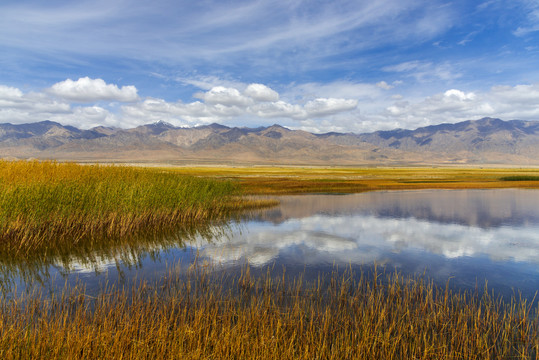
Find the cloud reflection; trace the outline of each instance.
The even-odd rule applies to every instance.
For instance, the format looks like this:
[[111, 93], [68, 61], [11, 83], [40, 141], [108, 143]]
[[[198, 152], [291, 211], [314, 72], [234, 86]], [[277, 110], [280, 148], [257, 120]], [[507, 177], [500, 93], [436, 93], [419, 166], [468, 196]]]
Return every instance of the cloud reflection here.
[[[363, 264], [375, 262], [384, 263], [402, 253], [414, 253], [419, 263], [423, 261], [422, 254], [432, 254], [451, 259], [462, 257], [488, 257], [492, 260], [535, 263], [539, 265], [539, 224], [535, 208], [524, 206], [526, 212], [520, 207], [513, 205], [520, 202], [520, 197], [526, 198], [526, 204], [537, 203], [539, 192], [505, 191], [468, 191], [441, 192], [446, 199], [468, 199], [469, 203], [461, 201], [459, 205], [463, 213], [456, 217], [452, 215], [457, 207], [440, 205], [440, 192], [400, 192], [405, 195], [399, 199], [398, 193], [379, 193], [374, 195], [375, 201], [368, 194], [364, 196], [318, 197], [321, 205], [309, 215], [307, 209], [303, 207], [304, 216], [287, 218], [286, 214], [299, 213], [301, 198], [295, 198], [287, 209], [286, 200], [278, 211], [273, 210], [273, 215], [278, 217], [280, 221], [256, 221], [246, 224], [245, 230], [233, 232], [226, 240], [204, 245], [202, 255], [224, 264], [235, 262], [242, 259], [247, 260], [253, 265], [260, 266], [279, 260], [286, 263], [309, 265], [339, 263]], [[354, 202], [360, 205], [338, 208], [335, 203], [339, 201], [346, 205]], [[525, 220], [514, 218], [515, 214], [523, 214]], [[492, 196], [502, 203], [497, 208]], [[269, 212], [260, 218], [270, 219]], [[372, 206], [370, 211], [365, 211], [369, 202]], [[303, 198], [307, 203], [313, 199]], [[416, 205], [412, 206], [413, 197]]]

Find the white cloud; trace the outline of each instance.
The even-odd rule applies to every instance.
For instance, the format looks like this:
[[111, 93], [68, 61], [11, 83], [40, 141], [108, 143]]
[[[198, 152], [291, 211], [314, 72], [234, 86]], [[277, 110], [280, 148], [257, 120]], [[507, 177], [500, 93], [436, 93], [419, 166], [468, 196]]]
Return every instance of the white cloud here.
[[439, 1], [386, 0], [374, 2], [364, 1], [340, 1], [337, 7], [332, 3], [319, 3], [315, 6], [303, 1], [278, 2], [266, 0], [251, 2], [238, 1], [228, 2], [209, 1], [202, 6], [194, 3], [172, 3], [166, 0], [159, 0], [151, 2], [129, 1], [80, 0], [75, 2], [33, 5], [0, 4], [0, 12], [3, 16], [0, 22], [0, 43], [22, 51], [31, 51], [52, 58], [56, 55], [68, 53], [78, 57], [88, 56], [167, 61], [196, 68], [201, 62], [237, 64], [241, 61], [254, 66], [270, 57], [278, 59], [282, 51], [293, 50], [299, 54], [290, 65], [294, 67], [301, 65], [318, 67], [320, 58], [325, 58], [354, 49], [362, 50], [394, 43], [404, 40], [415, 41], [439, 34], [450, 26], [456, 14], [451, 8], [440, 9]]
[[465, 93], [459, 90], [454, 89], [450, 89], [445, 92], [444, 95], [445, 98], [452, 98], [461, 101], [468, 100], [472, 100], [476, 97], [474, 93], [473, 92]]
[[132, 102], [138, 100], [137, 90], [135, 86], [124, 86], [120, 88], [116, 85], [112, 84], [106, 84], [104, 80], [100, 79], [90, 79], [88, 76], [74, 81], [70, 79], [57, 83], [47, 90], [49, 93], [70, 101], [81, 102], [93, 102], [101, 100], [109, 101]]
[[516, 36], [524, 36], [530, 33], [539, 31], [539, 3], [535, 0], [520, 0], [519, 2], [522, 4], [526, 13], [526, 24], [517, 28], [513, 33]]
[[376, 86], [385, 90], [389, 90], [393, 88], [395, 86], [390, 85], [386, 82], [385, 81], [381, 81], [377, 83], [376, 82]]
[[[173, 102], [151, 97], [123, 104], [95, 102], [82, 106], [79, 99], [71, 103], [67, 98], [53, 95], [50, 87], [42, 92], [24, 92], [17, 88], [0, 85], [0, 122], [23, 123], [50, 120], [83, 128], [101, 125], [124, 127], [131, 127], [162, 120], [178, 126], [196, 126], [214, 122], [235, 126], [262, 126], [277, 122], [285, 126], [315, 132], [365, 132], [390, 129], [398, 127], [410, 129], [445, 122], [454, 122], [490, 116], [505, 119], [539, 120], [539, 84], [528, 84], [495, 86], [487, 91], [469, 91], [453, 88], [422, 98], [415, 98], [380, 88], [380, 82], [371, 84], [343, 82], [324, 84], [308, 83], [288, 86], [282, 95], [263, 84], [238, 84], [238, 88], [221, 86], [215, 86], [205, 92], [197, 94], [200, 100], [189, 102], [177, 101]], [[84, 87], [77, 94], [76, 99], [85, 95], [89, 100], [92, 86]], [[115, 85], [90, 81], [91, 84], [105, 84], [100, 88], [123, 91]], [[101, 99], [106, 95], [97, 96], [94, 92], [94, 97]], [[68, 80], [58, 84], [69, 84]], [[326, 96], [333, 93], [337, 96]]]
[[535, 106], [539, 106], [539, 84], [530, 84], [528, 85], [517, 85], [513, 87], [505, 85], [503, 86], [494, 86], [491, 91], [493, 97], [500, 101], [507, 103], [513, 103], [522, 105]]
[[317, 98], [342, 98], [366, 100], [371, 101], [373, 99], [382, 95], [381, 87], [375, 84], [346, 81], [335, 81], [328, 83], [317, 83], [291, 84], [281, 97], [289, 99], [296, 99], [313, 100]]
[[23, 93], [18, 89], [17, 88], [0, 85], [0, 100], [10, 100], [19, 99], [22, 97]]
[[250, 84], [243, 93], [257, 101], [274, 102], [279, 100], [279, 94], [272, 89], [262, 84]]
[[455, 89], [451, 89], [444, 92], [427, 97], [417, 102], [403, 101], [397, 102], [386, 108], [386, 115], [395, 118], [407, 128], [411, 128], [444, 122], [455, 122], [489, 116], [497, 117], [508, 120], [512, 119], [533, 120], [539, 120], [539, 83], [529, 85], [503, 86], [495, 86], [486, 92], [466, 92]]
[[274, 102], [270, 102], [258, 104], [251, 106], [250, 110], [254, 115], [259, 116], [265, 118], [284, 118], [303, 119], [307, 117], [306, 111], [299, 105], [294, 105], [287, 103], [283, 101], [278, 101]]
[[357, 100], [342, 99], [330, 98], [319, 98], [312, 101], [310, 101], [305, 105], [305, 109], [308, 117], [321, 117], [355, 109], [358, 104]]
[[479, 31], [473, 31], [468, 34], [460, 41], [456, 44], [463, 46], [472, 41], [479, 33]]
[[394, 65], [382, 67], [382, 70], [386, 72], [391, 72], [402, 73], [406, 76], [415, 78], [418, 82], [435, 81], [443, 80], [447, 81], [457, 79], [463, 76], [462, 74], [456, 70], [453, 65], [447, 62], [436, 64], [429, 62], [415, 60], [401, 63]]
[[247, 85], [241, 82], [236, 81], [215, 76], [211, 76], [205, 75], [207, 76], [183, 77], [176, 77], [175, 80], [183, 84], [187, 84], [206, 91], [210, 90], [215, 87], [220, 86], [231, 88], [242, 89], [246, 87]]
[[88, 106], [86, 107], [76, 107], [67, 114], [55, 114], [50, 116], [49, 120], [71, 125], [81, 128], [89, 128], [97, 126], [110, 126], [114, 127], [125, 126], [134, 126], [139, 125], [134, 123], [128, 123], [123, 120], [118, 118], [113, 114], [108, 111], [108, 110], [98, 106]]
[[382, 70], [388, 72], [406, 72], [418, 69], [419, 68], [429, 66], [432, 64], [430, 63], [422, 63], [416, 60], [417, 61], [409, 61], [401, 63], [394, 65], [383, 67]]
[[160, 99], [147, 99], [140, 103], [122, 106], [124, 114], [132, 118], [157, 120], [156, 113], [161, 119], [177, 125], [185, 125], [202, 124], [213, 122], [230, 123], [242, 118], [260, 119], [252, 125], [259, 126], [262, 119], [273, 118], [287, 120], [302, 120], [327, 116], [349, 111], [355, 109], [358, 103], [356, 99], [328, 98], [319, 98], [309, 101], [304, 105], [290, 103], [279, 99], [279, 93], [263, 84], [252, 84], [245, 86], [238, 84], [240, 89], [232, 87], [214, 86], [208, 91], [195, 94], [196, 97], [202, 100], [194, 103], [183, 103], [179, 101], [175, 103], [169, 103]]
[[250, 104], [251, 100], [240, 93], [240, 91], [234, 88], [229, 88], [221, 86], [217, 86], [206, 92], [195, 95], [209, 104], [218, 104], [222, 106], [240, 106], [244, 107]]
[[50, 119], [56, 115], [64, 115], [68, 114], [72, 111], [70, 105], [67, 103], [53, 99], [42, 93], [24, 93], [19, 89], [11, 87], [0, 86], [0, 122], [23, 123], [28, 123]]

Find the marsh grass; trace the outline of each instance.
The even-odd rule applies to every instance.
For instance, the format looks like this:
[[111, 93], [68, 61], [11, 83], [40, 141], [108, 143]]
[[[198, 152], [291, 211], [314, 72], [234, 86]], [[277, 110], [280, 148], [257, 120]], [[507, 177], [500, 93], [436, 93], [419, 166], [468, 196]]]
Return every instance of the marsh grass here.
[[4, 359], [85, 359], [108, 358], [137, 359], [453, 359], [537, 359], [539, 346], [537, 309], [529, 301], [513, 298], [509, 303], [493, 297], [489, 292], [457, 293], [435, 286], [424, 278], [405, 278], [397, 273], [354, 274], [351, 270], [337, 271], [309, 282], [300, 275], [290, 278], [270, 270], [264, 275], [255, 277], [246, 266], [237, 277], [203, 266], [192, 266], [189, 271], [180, 276], [172, 274], [159, 284], [138, 283], [127, 289], [109, 288], [96, 297], [86, 296], [83, 288], [73, 288], [44, 302], [38, 294], [0, 302], [0, 356]]
[[0, 255], [24, 258], [36, 253], [45, 254], [56, 252], [58, 248], [90, 247], [104, 239], [119, 239], [143, 232], [159, 232], [180, 226], [199, 225], [215, 219], [222, 219], [239, 209], [267, 205], [262, 201], [242, 199], [238, 185], [230, 181], [187, 176], [159, 169], [92, 165], [84, 166], [70, 163], [11, 161], [0, 161]]
[[[178, 167], [170, 170], [179, 173], [208, 177], [232, 179], [240, 184], [246, 193], [255, 194], [291, 194], [314, 193], [353, 193], [380, 190], [446, 189], [484, 189], [507, 188], [539, 188], [539, 168], [490, 168], [468, 167], [464, 168], [450, 167], [403, 167], [391, 168], [387, 167], [367, 168], [306, 167]], [[508, 181], [507, 177], [517, 177], [521, 181]]]

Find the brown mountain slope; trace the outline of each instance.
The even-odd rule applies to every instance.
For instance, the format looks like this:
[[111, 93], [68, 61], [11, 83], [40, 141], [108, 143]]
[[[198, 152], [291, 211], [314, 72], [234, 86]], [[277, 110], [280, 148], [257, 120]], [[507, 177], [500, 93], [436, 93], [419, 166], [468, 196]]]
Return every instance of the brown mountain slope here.
[[48, 121], [23, 125], [0, 124], [0, 157], [36, 158], [66, 160], [149, 161], [205, 162], [217, 164], [221, 163], [323, 165], [407, 165], [430, 164], [506, 164], [539, 165], [539, 122], [525, 121], [503, 121], [498, 119], [487, 118], [479, 120], [437, 125], [411, 130], [380, 131], [368, 134], [337, 133], [315, 134], [297, 130], [291, 130], [278, 125], [256, 128], [232, 128], [216, 124], [191, 128], [179, 128], [163, 122], [144, 125], [130, 129], [122, 129], [101, 127], [85, 130]]

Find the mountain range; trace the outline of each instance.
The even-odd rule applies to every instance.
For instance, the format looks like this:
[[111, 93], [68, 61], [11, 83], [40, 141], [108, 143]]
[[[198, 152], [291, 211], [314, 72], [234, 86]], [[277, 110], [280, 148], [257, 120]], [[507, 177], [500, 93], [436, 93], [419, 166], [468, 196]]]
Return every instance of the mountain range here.
[[484, 118], [451, 124], [447, 123], [410, 130], [400, 129], [361, 134], [332, 132], [323, 134], [315, 134], [299, 130], [291, 130], [279, 125], [255, 128], [231, 127], [215, 124], [190, 128], [181, 128], [162, 122], [144, 125], [129, 129], [112, 128], [102, 126], [84, 130], [50, 121], [22, 124], [0, 124], [0, 158], [28, 158], [82, 161], [154, 162], [213, 164], [345, 165], [447, 165], [456, 164], [487, 165], [539, 165], [539, 122], [515, 120], [508, 121], [492, 118]]

